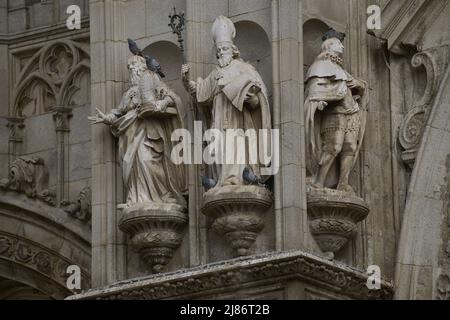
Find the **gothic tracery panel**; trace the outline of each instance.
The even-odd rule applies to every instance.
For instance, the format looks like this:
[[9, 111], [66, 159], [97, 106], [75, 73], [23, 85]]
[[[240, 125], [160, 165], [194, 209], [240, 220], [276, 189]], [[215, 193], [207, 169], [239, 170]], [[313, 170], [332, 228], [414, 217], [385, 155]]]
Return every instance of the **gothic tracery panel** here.
[[30, 58], [27, 61], [18, 76], [13, 94], [12, 107], [13, 116], [20, 117], [28, 117], [45, 113], [50, 111], [57, 106], [69, 106], [89, 103], [90, 89], [89, 73], [90, 65], [89, 53], [78, 43], [71, 40], [65, 40], [63, 41], [55, 41], [43, 47]]

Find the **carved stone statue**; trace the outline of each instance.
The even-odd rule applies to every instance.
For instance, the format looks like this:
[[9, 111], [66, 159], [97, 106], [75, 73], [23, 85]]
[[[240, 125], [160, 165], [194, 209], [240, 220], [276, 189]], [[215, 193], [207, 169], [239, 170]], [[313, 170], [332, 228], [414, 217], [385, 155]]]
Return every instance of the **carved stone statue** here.
[[186, 211], [186, 201], [183, 196], [185, 188], [185, 171], [183, 166], [175, 166], [170, 157], [173, 146], [171, 135], [174, 130], [183, 128], [181, 116], [181, 100], [160, 78], [163, 74], [159, 65], [159, 69], [154, 67], [156, 60], [144, 55], [135, 42], [129, 39], [129, 47], [133, 55], [128, 61], [128, 69], [130, 73], [131, 86], [126, 92], [117, 108], [106, 114], [98, 110], [97, 115], [89, 119], [94, 123], [103, 123], [109, 125], [113, 134], [119, 141], [119, 151], [122, 158], [123, 179], [126, 190], [126, 203], [118, 206], [123, 211], [118, 227], [130, 236], [129, 243], [151, 267], [153, 272], [161, 272], [179, 246], [182, 240], [182, 229], [188, 221]]
[[322, 50], [308, 71], [306, 78], [305, 125], [307, 141], [307, 168], [309, 172], [307, 198], [307, 206], [309, 225], [312, 234], [322, 252], [332, 258], [354, 235], [357, 229], [357, 223], [365, 219], [369, 212], [369, 208], [365, 201], [357, 196], [349, 183], [349, 175], [356, 162], [362, 143], [365, 129], [366, 117], [366, 97], [365, 92], [367, 85], [364, 81], [356, 79], [344, 69], [342, 57], [344, 50], [343, 42], [345, 34], [330, 29], [323, 38]]
[[[206, 108], [206, 117], [210, 123], [209, 128], [228, 134], [232, 130], [240, 130], [242, 136], [251, 128], [258, 136], [260, 129], [271, 129], [271, 119], [267, 91], [261, 77], [253, 66], [243, 61], [237, 48], [233, 43], [236, 31], [233, 23], [227, 17], [219, 16], [213, 23], [212, 32], [215, 43], [218, 64], [206, 79], [198, 78], [197, 82], [190, 79], [190, 65], [182, 65], [182, 76], [185, 87], [195, 98], [198, 106]], [[273, 200], [271, 192], [259, 183], [263, 166], [262, 162], [251, 160], [249, 146], [259, 145], [256, 137], [244, 146], [237, 144], [229, 144], [226, 140], [221, 151], [223, 159], [230, 159], [229, 155], [245, 154], [245, 159], [241, 161], [216, 163], [212, 166], [213, 179], [204, 179], [208, 186], [204, 185], [208, 190], [204, 195], [202, 212], [213, 219], [212, 229], [226, 239], [231, 245], [237, 255], [247, 255], [258, 234], [264, 227], [263, 215], [271, 205]]]
[[306, 99], [305, 104], [308, 159], [308, 171], [312, 175], [311, 182], [313, 188], [331, 188], [353, 193], [353, 189], [349, 186], [349, 174], [355, 163], [361, 146], [365, 129], [365, 110], [363, 105], [366, 83], [353, 77], [344, 69], [342, 57], [344, 47], [342, 43], [345, 35], [330, 29], [323, 38], [322, 51], [315, 60], [308, 72], [306, 78]]
[[96, 116], [89, 119], [95, 123], [102, 123], [110, 125], [112, 133], [119, 139], [119, 151], [123, 161], [123, 179], [127, 192], [126, 205], [131, 206], [138, 203], [176, 203], [185, 206], [185, 201], [182, 195], [184, 179], [183, 166], [175, 166], [170, 160], [170, 153], [172, 149], [171, 135], [173, 130], [183, 127], [178, 111], [181, 107], [181, 102], [179, 98], [160, 78], [158, 74], [148, 69], [145, 58], [139, 55], [134, 55], [128, 61], [128, 67], [130, 74], [131, 86], [124, 95], [118, 107], [107, 114], [103, 114], [99, 109]]
[[[196, 82], [191, 80], [189, 73], [190, 69], [189, 65], [182, 65], [182, 76], [185, 87], [196, 99], [197, 103], [207, 109], [207, 117], [210, 121], [210, 129], [226, 130], [231, 129], [243, 129], [244, 133], [248, 129], [255, 129], [257, 134], [259, 129], [271, 129], [271, 120], [267, 90], [260, 75], [252, 65], [241, 60], [238, 48], [233, 43], [236, 31], [233, 23], [227, 18], [220, 15], [215, 21], [212, 28], [212, 32], [216, 47], [216, 54], [218, 61], [218, 65], [209, 75], [206, 79], [198, 78]], [[217, 182], [216, 187], [231, 185], [244, 185], [243, 173], [246, 167], [250, 167], [255, 175], [260, 175], [259, 165], [249, 163], [248, 155], [250, 151], [246, 148], [246, 163], [227, 164], [216, 164], [213, 171]], [[238, 152], [238, 150], [232, 150], [224, 149], [224, 158], [227, 152]]]

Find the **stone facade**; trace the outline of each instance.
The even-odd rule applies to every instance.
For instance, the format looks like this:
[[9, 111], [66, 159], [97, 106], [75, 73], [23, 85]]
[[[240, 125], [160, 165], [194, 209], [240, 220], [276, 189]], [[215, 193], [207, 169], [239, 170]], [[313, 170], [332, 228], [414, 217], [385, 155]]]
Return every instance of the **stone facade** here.
[[[450, 59], [450, 3], [445, 0], [133, 0], [86, 0], [14, 1], [0, 0], [0, 193], [0, 299], [191, 299], [450, 299], [449, 209], [450, 99], [449, 63]], [[186, 190], [182, 192], [186, 204], [179, 210], [147, 208], [147, 212], [118, 206], [127, 202], [128, 187], [123, 182], [123, 158], [119, 143], [108, 126], [90, 124], [88, 118], [100, 112], [107, 114], [119, 106], [132, 81], [126, 66], [131, 55], [126, 39], [131, 38], [141, 50], [140, 55], [156, 58], [165, 74], [164, 83], [181, 99], [177, 112], [181, 125], [193, 135], [202, 131], [194, 121], [203, 121], [204, 130], [209, 127], [181, 76], [182, 64], [190, 65], [190, 79], [206, 78], [217, 65], [215, 41], [210, 31], [216, 18], [222, 15], [230, 19], [236, 30], [234, 41], [242, 59], [252, 65], [266, 86], [271, 128], [279, 130], [279, 172], [261, 184], [239, 186], [219, 192], [205, 190], [200, 177], [208, 175], [203, 165], [185, 165]], [[322, 49], [322, 36], [331, 28], [345, 34], [342, 70], [365, 83], [365, 102], [359, 104], [365, 115], [365, 131], [349, 176], [350, 195], [334, 184], [311, 189], [307, 110], [309, 96], [307, 74]], [[184, 52], [168, 24], [174, 5], [185, 17]], [[66, 7], [75, 4], [81, 9], [81, 29], [69, 30], [66, 26]], [[66, 288], [67, 269], [71, 264], [81, 267], [81, 290]], [[367, 30], [368, 5], [378, 5], [381, 10], [381, 30]], [[378, 266], [381, 272], [380, 289], [368, 289], [368, 266]], [[176, 245], [163, 245], [155, 237], [176, 240]]]

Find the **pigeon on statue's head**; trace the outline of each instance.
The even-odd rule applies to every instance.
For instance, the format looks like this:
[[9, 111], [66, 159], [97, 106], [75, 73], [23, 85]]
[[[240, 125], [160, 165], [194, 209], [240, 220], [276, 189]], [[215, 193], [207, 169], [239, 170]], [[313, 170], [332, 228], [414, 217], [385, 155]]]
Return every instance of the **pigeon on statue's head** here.
[[133, 55], [137, 55], [142, 57], [146, 59], [147, 68], [151, 71], [156, 73], [164, 79], [165, 75], [162, 70], [161, 66], [156, 59], [153, 58], [147, 55], [144, 55], [143, 51], [139, 48], [136, 42], [129, 38], [128, 39], [128, 46], [130, 51]]
[[150, 70], [157, 73], [163, 78], [165, 77], [165, 75], [162, 71], [162, 69], [158, 61], [155, 59], [147, 55], [145, 57], [147, 65], [147, 66], [149, 69]]

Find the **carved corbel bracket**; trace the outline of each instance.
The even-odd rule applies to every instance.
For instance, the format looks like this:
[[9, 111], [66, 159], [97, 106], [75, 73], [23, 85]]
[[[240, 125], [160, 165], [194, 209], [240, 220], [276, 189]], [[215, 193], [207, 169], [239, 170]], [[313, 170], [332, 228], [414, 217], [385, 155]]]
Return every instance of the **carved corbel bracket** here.
[[9, 142], [19, 143], [23, 142], [23, 130], [25, 127], [24, 120], [26, 120], [22, 117], [9, 117], [8, 119], [7, 117], [8, 124], [7, 122], [7, 127], [9, 130]]
[[204, 194], [204, 205], [201, 211], [213, 220], [212, 229], [226, 240], [234, 250], [237, 256], [242, 256], [249, 255], [251, 246], [254, 244], [258, 235], [264, 228], [264, 216], [266, 212], [271, 206], [273, 201], [273, 197], [270, 191], [263, 187], [250, 185], [246, 186], [226, 186], [212, 189]]
[[412, 169], [414, 166], [416, 156], [420, 143], [423, 131], [426, 124], [426, 106], [419, 106], [414, 108], [407, 114], [402, 123], [400, 127], [399, 136], [399, 141], [401, 146], [403, 150], [401, 154], [401, 159]]
[[174, 253], [181, 244], [183, 237], [183, 230], [189, 221], [186, 212], [186, 208], [177, 204], [153, 203], [143, 203], [138, 203], [132, 206], [125, 205], [122, 209], [122, 217], [119, 223], [119, 228], [124, 232], [129, 235], [129, 244], [140, 256], [144, 260], [154, 273], [160, 273], [170, 261]]
[[22, 145], [24, 138], [24, 131], [25, 125], [23, 117], [10, 117], [6, 119], [8, 122], [6, 126], [9, 130], [8, 146], [9, 152], [9, 164], [11, 165], [18, 156], [22, 154]]
[[442, 77], [442, 71], [448, 60], [448, 54], [446, 54], [445, 49], [438, 48], [420, 52], [414, 55], [411, 62], [412, 67], [417, 68], [424, 66], [426, 73], [426, 87], [422, 96], [414, 105], [406, 115], [400, 126], [399, 135], [399, 142], [402, 149], [401, 158], [412, 170], [414, 166], [417, 152], [419, 148], [423, 132], [427, 122], [428, 116]]
[[70, 201], [65, 200], [61, 202], [62, 209], [68, 213], [74, 218], [84, 223], [90, 224], [91, 222], [92, 211], [91, 206], [91, 196], [92, 192], [90, 187], [84, 187], [80, 192], [77, 200], [73, 202], [68, 202]]
[[53, 118], [55, 122], [55, 128], [56, 132], [66, 132], [70, 131], [70, 127], [69, 122], [73, 115], [72, 113], [72, 109], [71, 108], [63, 107], [55, 107], [51, 110], [53, 110]]
[[357, 224], [365, 219], [368, 215], [370, 210], [368, 205], [364, 200], [349, 193], [337, 190], [327, 189], [319, 189], [311, 188], [307, 193], [308, 219], [311, 232], [317, 244], [323, 253], [330, 258], [334, 258], [334, 255], [344, 247], [347, 242], [355, 236], [357, 229]]

